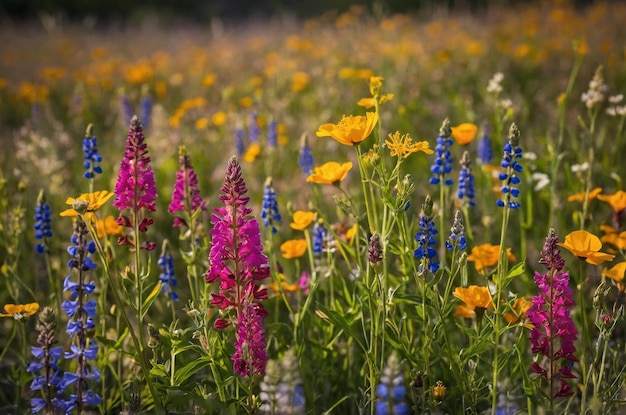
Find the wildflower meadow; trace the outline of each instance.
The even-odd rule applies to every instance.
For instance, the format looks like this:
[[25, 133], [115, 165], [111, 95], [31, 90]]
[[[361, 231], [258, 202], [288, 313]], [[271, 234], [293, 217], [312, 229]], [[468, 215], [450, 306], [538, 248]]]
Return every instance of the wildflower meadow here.
[[47, 17], [36, 22], [0, 26], [0, 277], [0, 414], [499, 414], [626, 414], [626, 167], [626, 99], [626, 4], [598, 1], [580, 9], [563, 0], [491, 8], [479, 16], [441, 10], [426, 14], [391, 14], [359, 6], [305, 20], [284, 16], [241, 22], [161, 26], [149, 20], [102, 27]]

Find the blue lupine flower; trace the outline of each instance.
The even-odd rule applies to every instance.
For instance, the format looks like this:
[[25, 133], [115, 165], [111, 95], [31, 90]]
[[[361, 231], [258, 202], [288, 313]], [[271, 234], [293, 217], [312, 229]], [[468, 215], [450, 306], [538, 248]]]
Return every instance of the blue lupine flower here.
[[255, 110], [251, 115], [248, 128], [249, 138], [249, 142], [252, 143], [258, 142], [260, 135], [261, 131], [258, 125], [258, 114]]
[[272, 234], [277, 232], [276, 223], [280, 224], [282, 219], [278, 209], [278, 203], [276, 197], [276, 193], [272, 185], [272, 181], [271, 177], [268, 177], [265, 183], [264, 190], [262, 208], [261, 217], [263, 221], [263, 225], [266, 227], [271, 227]]
[[438, 137], [437, 138], [437, 144], [435, 148], [435, 160], [431, 168], [433, 175], [428, 183], [433, 184], [438, 184], [443, 180], [445, 185], [449, 187], [453, 183], [452, 179], [445, 177], [452, 172], [453, 159], [449, 150], [453, 143], [451, 136], [452, 133], [449, 120], [447, 118], [443, 123]]
[[86, 137], [83, 140], [83, 147], [84, 159], [83, 166], [85, 170], [83, 176], [88, 179], [93, 179], [96, 174], [102, 174], [103, 170], [99, 164], [102, 162], [102, 156], [98, 153], [97, 142], [97, 137], [91, 133], [92, 127], [90, 124], [87, 129]]
[[488, 125], [484, 127], [484, 133], [482, 137], [478, 143], [477, 155], [478, 163], [481, 165], [486, 165], [490, 164], [493, 159], [493, 152], [491, 146], [491, 140], [489, 136], [490, 128]]
[[406, 392], [406, 387], [403, 385], [404, 377], [401, 372], [401, 367], [395, 353], [389, 356], [387, 364], [384, 369], [378, 385], [375, 392], [379, 399], [377, 401], [375, 405], [375, 415], [407, 415], [410, 411], [409, 405], [405, 402]]
[[143, 129], [146, 130], [150, 125], [153, 106], [153, 101], [151, 97], [148, 93], [144, 93], [140, 105], [140, 117], [142, 124]]
[[418, 243], [418, 247], [414, 252], [414, 256], [422, 261], [421, 262], [417, 271], [421, 274], [427, 270], [434, 273], [438, 270], [439, 266], [437, 259], [437, 252], [434, 247], [437, 243], [435, 236], [438, 232], [435, 227], [433, 209], [433, 201], [428, 195], [422, 207], [422, 211], [420, 215], [419, 230], [416, 235], [415, 239]]
[[267, 144], [269, 148], [274, 148], [277, 146], [278, 140], [278, 123], [273, 119], [269, 122], [268, 127]]
[[163, 252], [160, 256], [157, 262], [161, 272], [159, 276], [160, 280], [162, 284], [162, 291], [168, 293], [171, 300], [176, 302], [179, 298], [178, 294], [173, 290], [177, 285], [177, 279], [175, 278], [173, 258], [171, 254], [167, 252]]
[[461, 250], [466, 250], [466, 240], [463, 222], [463, 217], [460, 211], [457, 210], [455, 214], [454, 220], [451, 229], [451, 233], [449, 237], [446, 241], [446, 248], [449, 250], [454, 250], [455, 247]]
[[475, 207], [474, 196], [474, 186], [473, 184], [474, 178], [471, 165], [471, 160], [468, 151], [465, 151], [460, 161], [461, 168], [459, 174], [459, 180], [457, 193], [457, 197], [461, 202], [462, 204], [466, 204], [471, 207]]
[[134, 111], [130, 102], [127, 96], [123, 93], [121, 93], [120, 100], [120, 106], [122, 119], [124, 123], [124, 128], [128, 127], [131, 123], [132, 118], [134, 114]]
[[313, 252], [316, 256], [322, 253], [329, 237], [329, 232], [328, 231], [321, 220], [317, 221], [313, 227], [312, 233], [313, 243]]
[[42, 254], [46, 252], [47, 240], [48, 238], [52, 237], [51, 222], [51, 207], [46, 203], [45, 196], [42, 189], [39, 194], [35, 208], [35, 213], [34, 217], [35, 221], [34, 227], [35, 231], [35, 238], [44, 242], [40, 243], [37, 243], [35, 247], [35, 252]]
[[244, 130], [241, 128], [237, 128], [235, 131], [235, 145], [238, 158], [239, 157], [243, 156], [245, 152], [246, 146], [245, 148], [244, 135]]
[[299, 151], [298, 164], [306, 177], [310, 176], [313, 173], [314, 159], [311, 148], [308, 144], [306, 133], [302, 138], [300, 147]]
[[516, 174], [522, 172], [523, 168], [516, 160], [522, 158], [522, 149], [518, 147], [520, 131], [514, 122], [510, 128], [508, 142], [505, 144], [501, 167], [507, 170], [499, 175], [499, 180], [505, 181], [501, 189], [504, 199], [496, 201], [497, 206], [502, 207], [507, 206], [512, 209], [518, 208], [521, 204], [516, 200], [519, 196], [520, 192], [516, 186], [522, 182]]
[[62, 303], [62, 307], [69, 317], [66, 330], [71, 340], [70, 351], [65, 352], [64, 359], [76, 359], [78, 364], [74, 373], [64, 372], [63, 377], [57, 385], [57, 393], [61, 394], [70, 386], [80, 383], [82, 396], [70, 395], [69, 401], [57, 397], [52, 402], [67, 413], [75, 408], [80, 412], [87, 406], [97, 405], [101, 402], [101, 398], [88, 388], [88, 380], [94, 380], [99, 381], [100, 373], [90, 362], [97, 357], [98, 347], [94, 340], [87, 342], [87, 336], [86, 332], [95, 328], [96, 306], [97, 302], [93, 300], [87, 300], [86, 296], [94, 292], [96, 283], [85, 283], [85, 273], [97, 267], [89, 255], [95, 252], [96, 248], [94, 241], [86, 241], [89, 234], [86, 224], [78, 217], [74, 224], [74, 230], [71, 240], [73, 245], [66, 250], [72, 257], [68, 264], [70, 270], [78, 274], [79, 282], [73, 282], [70, 275], [66, 276], [64, 283], [64, 291], [70, 292], [70, 297]]

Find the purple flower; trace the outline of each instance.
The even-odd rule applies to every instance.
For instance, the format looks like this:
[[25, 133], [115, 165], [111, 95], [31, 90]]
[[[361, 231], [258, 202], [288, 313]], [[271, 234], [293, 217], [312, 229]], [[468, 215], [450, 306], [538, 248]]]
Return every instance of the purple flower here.
[[472, 170], [471, 161], [468, 151], [465, 151], [462, 156], [460, 163], [461, 167], [459, 173], [459, 180], [457, 192], [457, 197], [463, 205], [468, 205], [471, 207], [475, 207], [474, 196], [474, 178]]
[[116, 201], [112, 204], [121, 211], [127, 207], [136, 212], [143, 208], [149, 211], [156, 211], [155, 202], [157, 195], [153, 171], [150, 165], [150, 160], [144, 138], [142, 126], [137, 116], [133, 116], [125, 147], [124, 157], [120, 165], [120, 170], [115, 187]]
[[453, 160], [450, 150], [450, 148], [454, 142], [450, 137], [452, 133], [449, 120], [445, 119], [440, 130], [439, 136], [437, 138], [437, 144], [435, 148], [436, 157], [431, 168], [433, 175], [428, 183], [433, 184], [439, 184], [442, 180], [446, 186], [452, 185], [453, 181], [449, 178], [445, 178], [445, 176], [451, 173]]
[[510, 126], [508, 141], [505, 145], [501, 166], [506, 171], [499, 174], [499, 180], [504, 181], [501, 191], [503, 195], [503, 199], [497, 200], [496, 203], [498, 207], [503, 207], [507, 206], [512, 209], [518, 208], [520, 204], [517, 200], [521, 191], [517, 187], [521, 182], [517, 174], [523, 171], [523, 167], [515, 160], [522, 157], [522, 149], [518, 146], [520, 133], [518, 127], [514, 123]]
[[308, 144], [307, 136], [308, 135], [304, 134], [301, 139], [301, 143], [299, 151], [298, 163], [305, 177], [309, 176], [313, 173], [314, 159], [311, 148]]
[[579, 360], [574, 354], [576, 350], [574, 344], [579, 332], [570, 316], [570, 309], [575, 305], [569, 285], [569, 272], [562, 272], [564, 263], [557, 245], [558, 239], [555, 235], [554, 229], [550, 229], [541, 254], [540, 264], [546, 265], [549, 271], [545, 274], [535, 273], [534, 279], [540, 290], [540, 295], [532, 297], [532, 304], [527, 313], [529, 319], [533, 326], [529, 336], [532, 352], [538, 355], [538, 359], [530, 366], [530, 371], [546, 379], [550, 385], [548, 393], [550, 397], [569, 396], [575, 393], [564, 379], [575, 378], [571, 371], [571, 365]]
[[421, 260], [418, 270], [421, 276], [427, 270], [435, 274], [439, 268], [439, 263], [437, 260], [437, 252], [434, 247], [437, 242], [435, 237], [438, 233], [434, 222], [433, 203], [431, 198], [428, 195], [422, 207], [422, 211], [420, 215], [419, 230], [416, 235], [415, 239], [418, 243], [418, 247], [414, 252], [414, 257]]
[[266, 342], [264, 334], [264, 328], [262, 320], [265, 314], [260, 304], [252, 303], [245, 303], [242, 308], [242, 313], [237, 324], [237, 331], [235, 345], [235, 352], [230, 359], [233, 361], [234, 372], [241, 376], [264, 375], [267, 358], [265, 350], [266, 346]]
[[263, 220], [263, 224], [266, 228], [271, 226], [272, 233], [277, 233], [276, 224], [280, 225], [282, 219], [278, 209], [278, 202], [276, 198], [276, 193], [272, 185], [272, 181], [271, 177], [268, 177], [265, 182], [263, 198], [261, 217]]
[[[179, 147], [179, 169], [176, 174], [176, 180], [171, 202], [168, 211], [174, 213], [181, 211], [187, 212], [190, 218], [198, 209], [206, 210], [206, 205], [200, 196], [200, 192], [198, 186], [198, 179], [184, 146]], [[183, 218], [177, 216], [174, 219], [174, 226], [177, 227], [184, 225], [189, 226]]]
[[[257, 305], [256, 313], [264, 318], [267, 314], [260, 301], [268, 298], [267, 290], [258, 284], [269, 276], [269, 263], [263, 251], [258, 221], [252, 216], [252, 209], [246, 206], [249, 200], [245, 195], [247, 190], [238, 161], [234, 157], [229, 160], [220, 198], [225, 207], [216, 208], [211, 220], [214, 226], [210, 232], [212, 236], [212, 244], [209, 255], [210, 267], [206, 275], [207, 284], [217, 282], [219, 286], [217, 293], [212, 294], [211, 304], [226, 312], [226, 318], [218, 318], [214, 324], [216, 328], [224, 328], [233, 323], [237, 323], [241, 318], [242, 307], [247, 303]], [[227, 314], [233, 310], [237, 311], [235, 316]]]
[[52, 237], [51, 222], [51, 210], [50, 206], [46, 201], [43, 189], [39, 194], [35, 208], [35, 213], [34, 217], [35, 221], [34, 227], [35, 231], [35, 238], [42, 241], [42, 243], [37, 243], [35, 247], [36, 252], [42, 254], [47, 251], [48, 238]]

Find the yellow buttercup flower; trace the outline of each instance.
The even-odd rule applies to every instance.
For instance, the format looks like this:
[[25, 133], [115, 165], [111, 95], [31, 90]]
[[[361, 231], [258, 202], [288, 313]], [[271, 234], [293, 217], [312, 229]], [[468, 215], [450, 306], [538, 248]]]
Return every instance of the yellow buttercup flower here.
[[490, 292], [487, 287], [473, 285], [465, 288], [457, 287], [453, 293], [454, 296], [460, 299], [465, 303], [466, 307], [476, 312], [476, 309], [493, 309], [493, 304]]
[[617, 264], [609, 269], [604, 269], [602, 274], [607, 277], [617, 282], [623, 282], [626, 272], [626, 260]]
[[427, 154], [431, 154], [435, 151], [429, 148], [429, 144], [427, 141], [415, 142], [415, 144], [409, 134], [405, 134], [401, 136], [399, 132], [395, 132], [394, 134], [389, 134], [390, 141], [385, 139], [385, 143], [390, 151], [390, 155], [405, 158], [411, 154], [420, 151], [422, 151]]
[[294, 293], [298, 291], [299, 287], [297, 283], [291, 284], [287, 282], [284, 274], [280, 272], [279, 276], [280, 280], [280, 285], [275, 281], [269, 284], [268, 288], [275, 293], [280, 293], [281, 291]]
[[461, 145], [469, 144], [473, 141], [477, 133], [478, 128], [475, 124], [469, 123], [463, 123], [455, 127], [451, 127], [452, 131], [452, 137]]
[[557, 245], [565, 248], [573, 254], [581, 259], [585, 259], [587, 263], [597, 265], [603, 262], [612, 260], [615, 256], [603, 252], [599, 252], [602, 247], [602, 243], [598, 237], [584, 230], [578, 230], [567, 235], [563, 243], [559, 242]]
[[601, 225], [599, 229], [606, 233], [601, 239], [601, 242], [610, 244], [614, 246], [620, 250], [626, 250], [626, 230], [619, 233], [616, 229], [610, 226], [606, 225]]
[[289, 240], [281, 244], [280, 248], [283, 258], [288, 259], [301, 257], [305, 253], [307, 248], [307, 244], [306, 239], [295, 239], [293, 240]]
[[520, 319], [524, 319], [526, 317], [526, 313], [531, 306], [532, 302], [524, 298], [519, 297], [514, 301], [512, 308], [513, 313], [505, 313], [503, 316], [506, 321], [510, 324], [516, 324]]
[[453, 315], [455, 317], [459, 317], [467, 319], [471, 319], [475, 317], [475, 313], [473, 309], [468, 307], [464, 305], [460, 305], [456, 306], [455, 311]]
[[352, 162], [348, 162], [341, 164], [332, 161], [324, 164], [324, 165], [314, 168], [314, 172], [305, 180], [309, 182], [321, 184], [334, 184], [343, 180], [353, 165]]
[[21, 305], [11, 304], [7, 304], [3, 307], [7, 314], [0, 313], [0, 317], [12, 317], [16, 320], [20, 320], [24, 318], [29, 317], [33, 315], [38, 311], [40, 307], [38, 303], [30, 303], [28, 304]]
[[289, 225], [292, 229], [304, 231], [312, 222], [316, 216], [316, 212], [298, 210], [298, 211], [294, 212], [293, 217], [293, 222]]
[[260, 155], [261, 151], [261, 147], [259, 143], [253, 143], [249, 145], [246, 151], [243, 155], [243, 161], [250, 163], [251, 163]]
[[105, 190], [92, 193], [83, 193], [77, 198], [68, 197], [65, 203], [72, 206], [72, 208], [65, 210], [60, 213], [60, 216], [73, 217], [78, 216], [83, 213], [91, 213], [97, 210], [105, 204], [108, 200], [114, 196], [114, 193]]
[[374, 112], [367, 112], [365, 116], [343, 116], [340, 122], [336, 124], [329, 123], [321, 125], [316, 133], [317, 137], [330, 137], [342, 144], [353, 146], [365, 140], [371, 133], [378, 120], [378, 113]]
[[[484, 244], [473, 247], [471, 254], [467, 258], [467, 260], [473, 262], [477, 271], [480, 272], [485, 268], [495, 266], [498, 262], [500, 250], [500, 246], [491, 244]], [[511, 248], [507, 248], [507, 256], [510, 261], [516, 261], [515, 257], [512, 253]]]

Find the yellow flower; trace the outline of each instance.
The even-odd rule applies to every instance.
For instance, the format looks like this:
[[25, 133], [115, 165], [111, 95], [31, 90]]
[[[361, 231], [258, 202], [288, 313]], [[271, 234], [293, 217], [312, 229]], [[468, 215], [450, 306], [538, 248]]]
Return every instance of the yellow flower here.
[[597, 265], [605, 261], [614, 259], [614, 255], [607, 254], [599, 251], [602, 247], [602, 243], [598, 237], [584, 230], [580, 230], [569, 233], [565, 238], [565, 242], [556, 244], [567, 249], [573, 254], [581, 259], [585, 259], [587, 263]]
[[280, 248], [283, 258], [288, 259], [301, 257], [305, 253], [307, 248], [307, 244], [306, 239], [295, 239], [293, 240], [289, 240], [281, 244]]
[[599, 229], [606, 233], [601, 239], [601, 242], [610, 244], [614, 246], [620, 250], [626, 250], [626, 231], [618, 233], [616, 229], [610, 226], [606, 225], [601, 225]]
[[429, 148], [429, 144], [427, 141], [423, 141], [414, 143], [409, 134], [405, 134], [401, 136], [399, 132], [388, 135], [391, 141], [385, 140], [385, 143], [390, 151], [390, 155], [405, 158], [411, 154], [420, 151], [422, 151], [427, 154], [431, 154], [435, 151]]
[[484, 312], [485, 309], [493, 309], [493, 304], [490, 292], [487, 287], [471, 285], [467, 288], [457, 287], [453, 293], [454, 296], [462, 300], [469, 309], [474, 311], [478, 308]]
[[452, 137], [461, 145], [469, 144], [473, 141], [477, 133], [478, 128], [475, 124], [469, 123], [463, 123], [455, 127], [451, 127], [452, 131]]
[[343, 116], [340, 122], [336, 124], [329, 123], [321, 125], [316, 133], [317, 137], [331, 137], [340, 143], [346, 145], [354, 146], [369, 137], [374, 127], [378, 121], [378, 114], [375, 112], [367, 112], [365, 116]]
[[606, 202], [610, 204], [614, 212], [620, 212], [626, 208], [626, 192], [619, 190], [615, 194], [609, 195], [598, 195], [598, 199], [602, 201]]
[[364, 98], [360, 99], [357, 103], [357, 105], [365, 108], [366, 109], [374, 108], [375, 104], [374, 98], [370, 98], [372, 97], [368, 98]]
[[122, 234], [124, 227], [118, 224], [115, 217], [111, 215], [107, 215], [104, 219], [97, 219], [96, 226], [98, 238], [102, 238], [105, 236], [110, 236]]
[[209, 124], [209, 120], [205, 117], [200, 117], [202, 118], [197, 119], [195, 123], [195, 128], [201, 130], [201, 129], [205, 129], [207, 128]]
[[343, 180], [353, 165], [352, 162], [348, 162], [341, 164], [332, 161], [326, 163], [321, 166], [314, 168], [314, 172], [305, 180], [309, 182], [321, 184], [334, 184]]
[[[483, 244], [474, 247], [471, 252], [471, 253], [466, 259], [473, 262], [477, 271], [480, 272], [485, 268], [495, 266], [498, 262], [500, 250], [500, 245]], [[507, 254], [510, 261], [516, 261], [515, 256], [511, 253], [511, 248], [507, 248]]]
[[83, 193], [77, 198], [68, 197], [65, 203], [73, 207], [60, 213], [60, 216], [73, 217], [78, 216], [83, 213], [91, 213], [97, 210], [105, 204], [108, 200], [114, 196], [114, 193], [105, 190], [92, 193]]
[[216, 80], [216, 76], [213, 74], [208, 74], [203, 78], [202, 82], [202, 86], [207, 88], [212, 86], [215, 82]]
[[356, 222], [353, 226], [348, 229], [345, 233], [346, 240], [347, 240], [350, 244], [356, 235], [358, 229], [358, 225]]
[[453, 315], [455, 317], [459, 317], [469, 319], [475, 318], [475, 314], [474, 310], [464, 305], [460, 305], [456, 306], [455, 311]]
[[[575, 201], [583, 203], [585, 199], [586, 192], [579, 192], [569, 196], [567, 200], [569, 202], [573, 202]], [[602, 192], [602, 188], [597, 187], [589, 191], [588, 197], [587, 201], [591, 201], [594, 199]]]
[[12, 317], [16, 320], [20, 320], [24, 318], [29, 317], [33, 315], [38, 311], [40, 307], [38, 303], [23, 304], [25, 305], [6, 304], [4, 307], [6, 314], [0, 312], [0, 317]]
[[297, 92], [301, 91], [308, 85], [310, 80], [310, 76], [307, 73], [303, 72], [297, 72], [293, 74], [292, 83], [292, 90], [293, 92]]
[[532, 303], [524, 298], [521, 297], [516, 299], [512, 307], [513, 313], [505, 313], [503, 316], [506, 321], [510, 324], [515, 324], [520, 318], [523, 319], [526, 317], [526, 313], [532, 304]]
[[220, 111], [213, 114], [211, 120], [213, 124], [214, 125], [218, 127], [223, 125], [226, 121], [227, 120], [227, 116], [225, 112], [224, 111]]
[[282, 287], [282, 291], [287, 292], [291, 292], [293, 293], [298, 291], [299, 287], [297, 283], [291, 284], [287, 283], [285, 275], [282, 273], [279, 274], [280, 282], [280, 287], [277, 282], [273, 281], [268, 287], [272, 292], [276, 293], [280, 293]]
[[612, 279], [617, 282], [622, 282], [626, 273], [626, 261], [617, 264], [609, 269], [604, 269], [602, 275]]
[[292, 229], [304, 231], [312, 222], [316, 216], [316, 212], [298, 210], [298, 211], [294, 212], [293, 217], [293, 222], [289, 224]]
[[255, 142], [255, 143], [250, 144], [243, 156], [243, 161], [250, 163], [254, 161], [260, 154], [261, 152], [261, 148], [260, 144]]
[[433, 396], [436, 401], [440, 402], [444, 399], [446, 392], [446, 388], [441, 380], [438, 380], [433, 388]]

